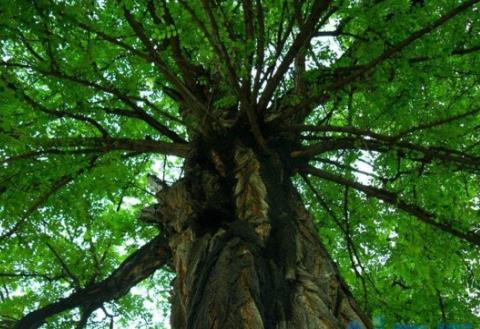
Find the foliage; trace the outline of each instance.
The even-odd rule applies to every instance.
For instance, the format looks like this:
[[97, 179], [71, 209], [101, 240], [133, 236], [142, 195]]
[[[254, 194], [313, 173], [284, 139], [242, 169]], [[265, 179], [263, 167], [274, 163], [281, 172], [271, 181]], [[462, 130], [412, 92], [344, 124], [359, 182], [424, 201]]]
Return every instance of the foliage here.
[[[289, 160], [301, 159], [294, 180], [318, 226], [320, 236], [339, 265], [356, 298], [370, 315], [383, 315], [387, 328], [398, 322], [434, 325], [440, 322], [469, 322], [480, 326], [480, 265], [479, 256], [480, 180], [480, 19], [478, 1], [439, 0], [435, 1], [377, 0], [300, 1], [292, 0], [223, 1], [111, 0], [0, 0], [0, 318], [19, 320], [23, 315], [108, 277], [119, 264], [158, 232], [136, 220], [141, 209], [154, 200], [146, 178], [151, 173], [170, 184], [181, 176], [182, 161], [196, 136], [220, 136], [237, 122], [245, 119], [260, 149], [266, 149], [295, 131], [298, 144], [283, 148]], [[108, 327], [112, 318], [121, 328], [133, 323], [147, 327], [152, 326], [151, 305], [166, 307], [170, 274], [161, 271], [140, 284], [139, 292], [108, 302], [89, 319], [89, 327]], [[71, 328], [71, 320], [80, 321], [82, 310], [73, 310], [48, 319], [47, 328]]]

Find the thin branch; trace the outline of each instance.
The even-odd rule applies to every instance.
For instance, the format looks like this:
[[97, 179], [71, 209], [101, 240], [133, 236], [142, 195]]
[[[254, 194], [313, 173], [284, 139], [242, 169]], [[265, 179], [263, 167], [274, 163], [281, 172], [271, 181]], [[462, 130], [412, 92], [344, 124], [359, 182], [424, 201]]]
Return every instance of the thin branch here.
[[[259, 87], [265, 83], [266, 81], [270, 79], [274, 71], [276, 65], [284, 48], [285, 44], [288, 39], [288, 37], [291, 33], [293, 28], [294, 22], [294, 18], [288, 19], [284, 16], [289, 16], [286, 14], [287, 8], [287, 3], [286, 1], [282, 7], [282, 10], [276, 35], [276, 41], [273, 46], [274, 50], [273, 58], [271, 58], [271, 64], [267, 68], [261, 80], [260, 79]], [[287, 26], [284, 33], [283, 25], [286, 20], [287, 22]]]
[[20, 36], [20, 38], [22, 42], [27, 49], [37, 60], [41, 62], [45, 62], [46, 61], [32, 46], [28, 41], [24, 34], [22, 33], [20, 29], [14, 29], [13, 31]]
[[[448, 54], [448, 56], [462, 56], [469, 55], [476, 52], [480, 51], [480, 45], [476, 45], [468, 48], [457, 48]], [[442, 57], [440, 56], [419, 56], [417, 57], [409, 58], [408, 60], [409, 64], [422, 63], [440, 58]]]
[[418, 125], [418, 126], [413, 127], [403, 130], [395, 135], [398, 137], [408, 135], [412, 133], [433, 128], [459, 120], [476, 114], [480, 113], [480, 107], [472, 110], [449, 117]]
[[91, 147], [97, 150], [105, 151], [116, 151], [120, 150], [141, 152], [148, 153], [158, 153], [170, 155], [174, 155], [180, 157], [186, 157], [190, 150], [190, 146], [187, 144], [179, 144], [147, 139], [112, 138], [110, 137], [105, 138], [101, 137], [77, 137], [67, 138], [43, 138], [33, 139], [32, 141], [34, 145], [36, 144], [45, 147], [53, 146], [58, 147]]
[[265, 56], [265, 21], [264, 10], [262, 5], [261, 0], [256, 0], [256, 17], [258, 26], [256, 52], [255, 74], [253, 88], [253, 93], [252, 102], [256, 102], [260, 86], [260, 79], [264, 64]]
[[151, 61], [159, 70], [166, 78], [169, 81], [173, 84], [186, 100], [190, 100], [191, 104], [204, 112], [207, 112], [205, 105], [201, 102], [198, 99], [192, 92], [174, 73], [162, 59], [158, 56], [154, 46], [147, 35], [141, 23], [137, 21], [132, 13], [124, 7], [123, 10], [124, 15], [128, 23], [137, 36], [141, 41], [147, 49]]
[[315, 27], [325, 9], [330, 5], [331, 1], [329, 0], [315, 0], [309, 16], [305, 22], [301, 27], [299, 32], [288, 51], [283, 60], [278, 67], [276, 72], [268, 82], [260, 98], [259, 102], [258, 111], [263, 112], [266, 108], [272, 97], [272, 96], [294, 59], [301, 50], [312, 38], [315, 32]]
[[400, 198], [400, 196], [396, 193], [382, 189], [362, 184], [328, 172], [309, 166], [298, 168], [298, 170], [303, 173], [310, 174], [323, 179], [345, 186], [353, 188], [366, 194], [367, 196], [377, 198], [398, 208], [413, 216], [422, 222], [460, 239], [469, 242], [474, 245], [480, 247], [480, 235], [470, 231], [468, 232], [464, 232], [454, 227], [452, 223], [455, 223], [455, 221], [439, 218], [444, 222], [440, 222], [437, 217], [433, 214], [416, 205], [408, 203]]
[[46, 242], [46, 244], [49, 249], [55, 257], [63, 270], [68, 277], [72, 280], [76, 289], [80, 289], [81, 285], [79, 279], [75, 276], [57, 250], [48, 242]]
[[352, 126], [341, 126], [327, 125], [321, 124], [323, 125], [290, 125], [281, 129], [287, 131], [301, 132], [305, 131], [314, 132], [333, 132], [346, 133], [361, 136], [366, 136], [374, 138], [380, 140], [389, 142], [394, 141], [398, 138], [386, 135], [384, 135], [375, 133], [369, 130], [359, 128]]
[[169, 138], [174, 142], [181, 143], [185, 143], [184, 139], [150, 115], [137, 105], [135, 101], [133, 101], [131, 97], [123, 93], [119, 90], [112, 86], [106, 86], [74, 76], [68, 75], [58, 70], [54, 71], [45, 70], [36, 66], [0, 61], [0, 65], [8, 67], [18, 67], [31, 69], [46, 76], [51, 76], [76, 83], [114, 96], [134, 110], [137, 114], [136, 117], [144, 121], [153, 128], [164, 135]]
[[353, 81], [391, 57], [405, 48], [415, 41], [439, 27], [480, 1], [480, 0], [469, 0], [456, 7], [427, 26], [413, 33], [408, 37], [397, 43], [385, 51], [379, 56], [363, 66], [362, 68], [349, 76], [327, 87], [328, 91], [336, 90]]
[[386, 181], [389, 179], [377, 175], [372, 173], [367, 172], [356, 168], [333, 160], [322, 158], [315, 157], [314, 160], [320, 162], [333, 165], [338, 168], [358, 173], [367, 176], [377, 179], [381, 181]]
[[225, 65], [227, 69], [227, 77], [230, 81], [231, 86], [235, 91], [238, 97], [244, 102], [248, 103], [243, 94], [240, 87], [238, 78], [234, 67], [227, 50], [220, 37], [220, 33], [219, 28], [216, 21], [215, 16], [211, 8], [208, 0], [201, 0], [204, 9], [207, 15], [212, 31], [211, 37], [212, 45], [217, 54], [219, 58]]
[[[187, 59], [184, 55], [182, 49], [180, 42], [180, 39], [177, 32], [175, 35], [167, 39], [171, 45], [173, 53], [173, 57], [177, 66], [180, 70], [182, 72], [182, 76], [184, 80], [188, 85], [189, 88], [193, 90], [196, 88], [195, 85], [194, 77], [199, 75], [199, 70], [194, 67]], [[165, 0], [161, 0], [161, 5], [163, 10], [165, 23], [162, 23], [162, 19], [157, 16], [157, 12], [155, 6], [155, 0], [147, 0], [147, 8], [152, 18], [156, 24], [160, 26], [164, 25], [168, 25], [176, 27], [175, 23]]]
[[351, 236], [350, 219], [350, 213], [348, 199], [349, 187], [345, 186], [344, 190], [343, 207], [343, 211], [345, 227], [345, 232], [346, 236], [348, 253], [355, 273], [358, 278], [360, 278], [362, 284], [364, 296], [364, 309], [366, 309], [368, 304], [368, 294], [365, 279], [362, 274], [358, 271], [357, 266], [359, 264], [363, 272], [365, 272], [365, 270], [359, 259], [357, 254], [355, 252], [356, 260], [355, 262], [352, 249], [354, 245], [353, 240]]
[[6, 232], [0, 236], [0, 242], [17, 232], [19, 228], [23, 225], [31, 214], [32, 214], [40, 207], [54, 194], [73, 180], [73, 176], [69, 175], [66, 175], [61, 177], [43, 194], [39, 196], [20, 218], [13, 227]]
[[402, 130], [394, 135], [390, 136], [375, 133], [369, 130], [358, 128], [351, 126], [316, 125], [305, 125], [299, 124], [295, 125], [291, 125], [281, 128], [282, 130], [286, 131], [303, 132], [301, 131], [318, 132], [331, 132], [350, 133], [350, 134], [366, 136], [385, 141], [394, 141], [412, 133], [424, 130], [435, 128], [480, 113], [480, 108], [474, 108], [474, 109], [461, 113], [441, 119], [425, 123]]
[[67, 174], [62, 176], [53, 183], [48, 190], [39, 196], [33, 203], [24, 213], [12, 228], [0, 236], [0, 242], [17, 232], [26, 222], [29, 217], [43, 205], [47, 202], [49, 198], [76, 178], [81, 175], [95, 166], [98, 156], [94, 156], [89, 162], [87, 166], [82, 167], [72, 174]]
[[361, 273], [357, 270], [357, 265], [361, 268], [362, 272], [366, 274], [367, 278], [371, 284], [374, 289], [377, 290], [373, 281], [368, 274], [363, 265], [360, 258], [359, 254], [352, 237], [350, 233], [350, 226], [348, 220], [348, 216], [345, 212], [346, 203], [344, 201], [344, 207], [345, 225], [342, 225], [339, 219], [334, 212], [320, 194], [309, 179], [306, 174], [301, 173], [300, 175], [314, 195], [322, 207], [333, 220], [342, 232], [347, 245], [350, 260], [354, 271], [357, 277], [359, 277], [364, 291], [365, 304], [364, 308], [366, 308], [368, 297], [366, 283], [365, 279]]
[[338, 79], [333, 83], [325, 87], [322, 93], [306, 99], [296, 106], [290, 108], [282, 114], [282, 116], [278, 118], [278, 121], [282, 121], [298, 112], [301, 109], [311, 109], [313, 105], [326, 100], [330, 97], [331, 92], [338, 90], [349, 84], [359, 78], [398, 53], [417, 40], [438, 28], [450, 20], [480, 1], [480, 0], [469, 0], [458, 6], [423, 28], [413, 33], [406, 38], [387, 49], [383, 53], [366, 64], [360, 65], [350, 74], [342, 79]]
[[[241, 1], [243, 9], [244, 23], [245, 32], [246, 36], [245, 41], [247, 45], [247, 49], [251, 50], [249, 44], [253, 44], [255, 36], [254, 23], [254, 12], [252, 0], [243, 0]], [[251, 74], [253, 63], [254, 51], [252, 50], [246, 56], [246, 64], [243, 88], [247, 94], [251, 92]]]
[[24, 93], [23, 90], [18, 89], [17, 86], [10, 82], [6, 86], [13, 90], [17, 93], [21, 93], [24, 100], [28, 104], [33, 108], [38, 110], [42, 112], [53, 116], [59, 118], [70, 118], [88, 123], [97, 129], [101, 133], [103, 137], [107, 137], [109, 134], [107, 130], [99, 123], [95, 120], [89, 117], [79, 114], [71, 113], [66, 111], [60, 110], [55, 110], [49, 109], [36, 101], [32, 98]]
[[438, 288], [435, 288], [438, 299], [439, 306], [441, 313], [443, 325], [447, 323], [447, 320], [445, 306], [444, 300], [440, 291]]
[[19, 161], [30, 159], [34, 159], [48, 155], [65, 155], [84, 154], [82, 155], [91, 154], [95, 154], [102, 153], [102, 151], [94, 148], [87, 148], [67, 150], [60, 149], [54, 148], [42, 148], [41, 150], [31, 151], [26, 152], [22, 153], [0, 160], [0, 163], [5, 164], [13, 163]]
[[20, 278], [22, 279], [37, 278], [45, 280], [51, 282], [64, 278], [63, 274], [54, 275], [50, 275], [42, 273], [32, 272], [27, 272], [22, 271], [13, 273], [0, 272], [0, 277], [11, 278]]
[[31, 146], [37, 146], [36, 150], [26, 152], [0, 160], [0, 163], [10, 163], [16, 161], [34, 158], [49, 154], [53, 154], [64, 155], [73, 154], [106, 153], [114, 151], [132, 151], [138, 153], [155, 153], [185, 157], [190, 153], [190, 146], [187, 144], [181, 144], [169, 143], [155, 140], [143, 139], [114, 138], [110, 137], [105, 138], [101, 137], [66, 137], [64, 138], [34, 138], [29, 140]]

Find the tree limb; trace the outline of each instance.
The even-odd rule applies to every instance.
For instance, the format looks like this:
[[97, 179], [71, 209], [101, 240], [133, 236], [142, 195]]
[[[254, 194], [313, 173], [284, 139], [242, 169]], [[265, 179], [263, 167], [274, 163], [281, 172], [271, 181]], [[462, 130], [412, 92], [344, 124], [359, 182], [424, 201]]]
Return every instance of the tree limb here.
[[128, 293], [131, 288], [140, 282], [152, 275], [156, 270], [165, 265], [170, 257], [170, 251], [168, 245], [168, 241], [161, 235], [159, 235], [132, 254], [108, 277], [102, 281], [88, 286], [73, 293], [69, 296], [47, 305], [27, 314], [15, 324], [14, 329], [30, 329], [39, 328], [48, 318], [52, 316], [74, 308], [81, 307], [90, 310], [100, 308], [104, 302], [118, 299]]
[[146, 34], [144, 29], [140, 22], [138, 22], [134, 16], [130, 11], [123, 7], [123, 12], [126, 19], [128, 23], [137, 36], [141, 41], [147, 49], [149, 56], [150, 61], [153, 63], [166, 78], [166, 79], [172, 83], [183, 96], [185, 99], [190, 101], [192, 105], [205, 112], [207, 111], [204, 105], [192, 92], [168, 67], [168, 66], [157, 54], [154, 46]]
[[68, 138], [43, 138], [33, 139], [33, 144], [46, 147], [91, 147], [100, 151], [117, 151], [121, 150], [130, 151], [152, 153], [158, 153], [177, 156], [180, 157], [186, 157], [190, 150], [190, 146], [187, 144], [170, 143], [156, 140], [144, 139], [115, 138], [109, 137], [105, 138], [101, 137], [77, 137]]
[[313, 5], [311, 12], [305, 23], [301, 26], [299, 34], [296, 37], [280, 65], [279, 65], [277, 70], [267, 84], [260, 98], [259, 102], [258, 111], [263, 112], [266, 108], [275, 90], [287, 71], [290, 65], [298, 53], [313, 36], [315, 32], [315, 27], [319, 20], [321, 15], [331, 2], [330, 0], [316, 0]]
[[9, 157], [0, 161], [0, 163], [10, 163], [15, 161], [27, 159], [49, 154], [67, 154], [90, 153], [106, 153], [114, 151], [132, 151], [138, 153], [157, 153], [177, 156], [185, 158], [188, 154], [191, 147], [187, 144], [178, 144], [146, 139], [135, 139], [106, 137], [66, 137], [64, 138], [34, 138], [29, 140], [31, 144], [38, 149]]
[[[371, 133], [373, 135], [378, 135], [379, 139], [371, 139], [356, 137], [350, 137], [328, 138], [323, 142], [311, 145], [306, 147], [302, 150], [293, 151], [291, 154], [292, 157], [310, 157], [325, 152], [342, 149], [354, 149], [370, 151], [375, 151], [385, 153], [395, 150], [399, 150], [401, 155], [411, 160], [426, 163], [435, 160], [446, 163], [452, 163], [461, 168], [477, 170], [480, 168], [480, 157], [456, 150], [440, 146], [424, 146], [404, 141], [397, 141], [395, 137], [385, 136]], [[416, 153], [421, 157], [413, 157]], [[406, 157], [407, 153], [411, 156]]]
[[45, 76], [50, 76], [73, 82], [86, 87], [115, 96], [120, 101], [132, 108], [136, 115], [130, 117], [135, 117], [140, 119], [165, 136], [169, 138], [174, 142], [181, 143], [185, 143], [184, 139], [175, 132], [164, 125], [142, 109], [136, 103], [132, 98], [112, 86], [105, 86], [98, 83], [83, 79], [79, 77], [68, 75], [58, 70], [45, 70], [37, 66], [0, 61], [0, 64], [7, 67], [31, 69]]
[[288, 131], [301, 132], [305, 131], [314, 132], [331, 132], [350, 133], [350, 134], [367, 136], [381, 140], [392, 141], [397, 140], [407, 135], [420, 131], [434, 128], [480, 113], [480, 108], [474, 108], [474, 109], [461, 113], [456, 114], [448, 117], [420, 124], [419, 125], [404, 129], [392, 136], [389, 136], [375, 133], [369, 130], [358, 128], [351, 126], [316, 125], [307, 125], [297, 124], [291, 125], [281, 128], [282, 131]]
[[107, 137], [109, 134], [107, 130], [97, 121], [87, 116], [81, 114], [71, 113], [67, 111], [49, 109], [38, 102], [23, 92], [23, 90], [18, 89], [17, 86], [12, 83], [7, 83], [7, 87], [11, 88], [13, 90], [17, 93], [21, 93], [24, 100], [28, 104], [33, 108], [38, 110], [42, 112], [53, 116], [59, 118], [70, 118], [88, 123], [97, 129], [101, 133], [103, 137]]
[[377, 198], [398, 208], [413, 216], [426, 224], [434, 227], [442, 231], [458, 238], [462, 240], [467, 241], [476, 246], [480, 247], [480, 235], [470, 231], [465, 232], [453, 226], [454, 221], [440, 218], [443, 222], [438, 221], [439, 218], [433, 214], [416, 205], [408, 203], [400, 198], [400, 196], [396, 193], [382, 189], [362, 184], [311, 166], [307, 166], [298, 168], [299, 171], [306, 174], [310, 174], [323, 179], [345, 186], [353, 188], [366, 194], [367, 196]]
[[380, 55], [363, 66], [363, 68], [355, 72], [349, 76], [331, 85], [326, 89], [330, 91], [336, 90], [351, 82], [362, 75], [394, 55], [405, 48], [413, 42], [436, 29], [451, 19], [464, 11], [480, 1], [480, 0], [469, 0], [456, 7], [427, 26], [413, 33], [409, 36], [386, 50]]
[[211, 39], [212, 45], [218, 56], [221, 61], [225, 64], [227, 71], [227, 77], [232, 87], [235, 91], [238, 97], [246, 101], [246, 99], [243, 99], [243, 95], [239, 84], [239, 80], [236, 72], [227, 50], [224, 44], [221, 39], [220, 35], [220, 31], [213, 12], [208, 0], [201, 0], [202, 5], [207, 15], [212, 30]]
[[299, 109], [311, 109], [313, 105], [328, 99], [331, 92], [338, 90], [349, 84], [364, 75], [408, 46], [415, 41], [436, 29], [480, 1], [480, 0], [470, 0], [461, 4], [420, 30], [418, 30], [411, 34], [406, 38], [387, 49], [381, 54], [367, 63], [359, 66], [350, 74], [343, 78], [339, 79], [333, 83], [324, 87], [321, 93], [308, 98], [303, 101], [298, 105], [290, 108], [284, 112], [278, 120], [282, 121], [299, 111]]

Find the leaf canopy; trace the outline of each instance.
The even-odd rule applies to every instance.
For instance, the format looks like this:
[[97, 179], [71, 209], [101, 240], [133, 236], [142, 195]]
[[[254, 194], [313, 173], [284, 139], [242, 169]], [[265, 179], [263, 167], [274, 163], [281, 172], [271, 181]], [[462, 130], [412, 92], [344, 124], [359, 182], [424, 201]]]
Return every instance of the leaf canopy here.
[[[170, 184], [182, 176], [182, 162], [197, 139], [220, 139], [237, 126], [250, 131], [259, 150], [283, 152], [297, 174], [293, 178], [317, 224], [320, 236], [334, 257], [357, 299], [368, 313], [389, 328], [396, 322], [436, 325], [440, 322], [480, 324], [480, 87], [480, 8], [477, 1], [439, 0], [435, 1], [379, 0], [267, 0], [135, 1], [1, 0], [0, 13], [0, 318], [6, 323], [106, 279], [131, 254], [158, 233], [137, 220], [140, 210], [154, 201], [146, 180], [153, 174]], [[143, 282], [126, 296], [99, 305], [88, 321], [89, 328], [109, 327], [110, 321], [121, 327], [161, 325], [158, 308], [168, 311], [167, 290], [172, 274], [163, 269]], [[47, 328], [71, 328], [72, 321], [82, 321], [83, 308], [57, 314], [48, 319]], [[290, 137], [291, 145], [281, 144]]]

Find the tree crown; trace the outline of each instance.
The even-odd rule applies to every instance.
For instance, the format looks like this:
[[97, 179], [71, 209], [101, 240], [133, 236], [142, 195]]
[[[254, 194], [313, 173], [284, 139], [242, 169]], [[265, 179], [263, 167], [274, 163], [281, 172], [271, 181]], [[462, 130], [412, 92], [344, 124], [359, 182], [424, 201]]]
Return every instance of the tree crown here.
[[[478, 322], [480, 287], [479, 248], [480, 92], [480, 20], [478, 0], [409, 1], [405, 0], [337, 1], [215, 0], [27, 1], [2, 2], [0, 9], [0, 155], [1, 159], [0, 188], [0, 315], [5, 323], [75, 292], [84, 291], [123, 270], [126, 258], [158, 232], [138, 221], [138, 213], [153, 200], [149, 174], [170, 185], [181, 177], [183, 159], [196, 150], [220, 153], [238, 139], [262, 155], [278, 154], [314, 216], [322, 240], [332, 252], [352, 290], [371, 315], [383, 315], [389, 326], [394, 322]], [[167, 285], [171, 275], [164, 271], [141, 283], [143, 293], [110, 297], [108, 303], [57, 314], [48, 323], [57, 329], [96, 311], [89, 323], [94, 326], [96, 321], [152, 321], [148, 301], [161, 299], [166, 306], [166, 294], [151, 295]]]

